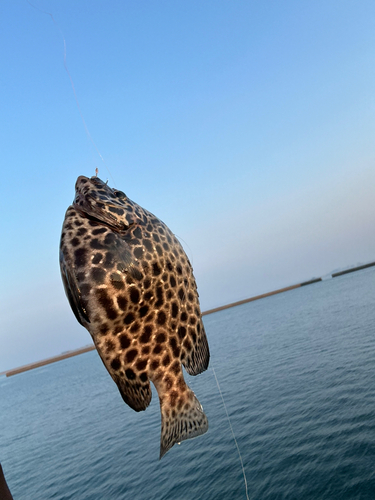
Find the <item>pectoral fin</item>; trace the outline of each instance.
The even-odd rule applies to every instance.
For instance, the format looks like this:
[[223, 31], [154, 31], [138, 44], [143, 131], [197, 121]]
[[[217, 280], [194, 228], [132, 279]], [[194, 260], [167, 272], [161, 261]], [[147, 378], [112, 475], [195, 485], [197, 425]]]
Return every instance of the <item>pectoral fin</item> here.
[[75, 316], [79, 323], [83, 326], [83, 321], [90, 323], [86, 310], [82, 302], [81, 293], [78, 284], [77, 280], [74, 274], [66, 265], [64, 255], [62, 251], [60, 251], [60, 260], [61, 274], [65, 292], [72, 310]]
[[184, 355], [182, 356], [181, 360], [187, 372], [191, 375], [197, 375], [205, 371], [208, 367], [210, 356], [208, 342], [202, 320], [200, 320], [195, 331], [193, 333], [191, 330], [182, 343], [182, 351]]

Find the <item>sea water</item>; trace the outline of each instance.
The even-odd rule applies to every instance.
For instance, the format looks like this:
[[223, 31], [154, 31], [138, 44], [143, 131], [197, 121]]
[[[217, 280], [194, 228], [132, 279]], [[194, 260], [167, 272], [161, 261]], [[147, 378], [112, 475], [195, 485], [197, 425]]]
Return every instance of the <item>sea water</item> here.
[[[216, 372], [242, 456], [248, 484], [249, 498], [262, 500], [295, 499], [365, 500], [375, 498], [375, 268], [364, 270], [289, 291], [204, 317], [211, 353], [211, 364]], [[150, 407], [145, 412], [137, 413], [124, 404], [115, 385], [94, 351], [8, 378], [0, 377], [0, 461], [15, 500], [73, 499], [222, 500], [246, 498], [241, 465], [212, 370], [197, 377], [185, 377], [202, 404], [209, 420], [208, 434], [175, 446], [159, 462], [160, 416], [158, 399], [155, 390]]]

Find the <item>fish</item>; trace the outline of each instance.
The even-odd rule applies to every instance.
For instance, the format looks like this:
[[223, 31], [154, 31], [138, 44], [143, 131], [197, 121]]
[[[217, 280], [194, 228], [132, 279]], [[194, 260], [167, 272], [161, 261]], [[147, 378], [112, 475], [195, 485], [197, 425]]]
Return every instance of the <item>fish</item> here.
[[145, 410], [150, 403], [152, 395], [150, 381], [154, 384], [159, 398], [161, 418], [160, 459], [177, 443], [202, 435], [208, 430], [208, 420], [199, 401], [184, 379], [182, 365], [189, 375], [197, 375], [208, 369], [210, 353], [201, 313], [197, 288], [191, 263], [178, 239], [162, 221], [127, 197], [124, 192], [110, 187], [98, 177], [79, 176], [76, 182], [74, 202], [67, 209], [63, 223], [60, 244], [60, 265], [62, 281], [69, 304], [77, 320], [90, 333], [97, 351], [108, 372], [116, 384], [125, 403], [136, 412]]

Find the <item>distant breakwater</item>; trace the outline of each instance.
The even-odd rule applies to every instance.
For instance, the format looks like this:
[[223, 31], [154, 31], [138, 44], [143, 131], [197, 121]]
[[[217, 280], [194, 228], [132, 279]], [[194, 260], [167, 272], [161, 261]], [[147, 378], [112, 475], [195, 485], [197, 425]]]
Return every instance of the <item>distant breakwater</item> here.
[[[245, 299], [211, 309], [202, 312], [202, 316], [207, 315], [257, 300], [298, 288], [322, 281], [322, 277], [316, 278], [297, 284], [286, 287]], [[95, 349], [95, 345], [90, 345], [83, 348], [74, 350], [37, 362], [25, 365], [5, 372], [6, 377], [14, 375], [43, 366], [71, 357], [87, 352], [91, 351]], [[364, 265], [362, 265], [332, 274], [332, 278], [338, 277], [350, 273], [374, 266], [375, 266], [375, 261]]]

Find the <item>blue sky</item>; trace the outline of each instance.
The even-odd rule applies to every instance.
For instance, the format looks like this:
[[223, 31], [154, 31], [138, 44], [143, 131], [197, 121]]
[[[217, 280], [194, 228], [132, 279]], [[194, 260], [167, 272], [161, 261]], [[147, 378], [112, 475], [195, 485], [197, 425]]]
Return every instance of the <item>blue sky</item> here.
[[[58, 245], [64, 213], [73, 198], [77, 175], [94, 176], [96, 166], [101, 177], [162, 219], [181, 238], [194, 267], [203, 310], [330, 273], [333, 269], [375, 260], [375, 5], [373, 1], [203, 1], [36, 1], [14, 0], [0, 3], [2, 24], [0, 32], [2, 77], [0, 134], [2, 172], [1, 193], [2, 267], [1, 296], [0, 371], [89, 344], [91, 336], [75, 321], [63, 292], [58, 265]], [[67, 64], [85, 121], [104, 163], [86, 133], [63, 62], [65, 36]]]

